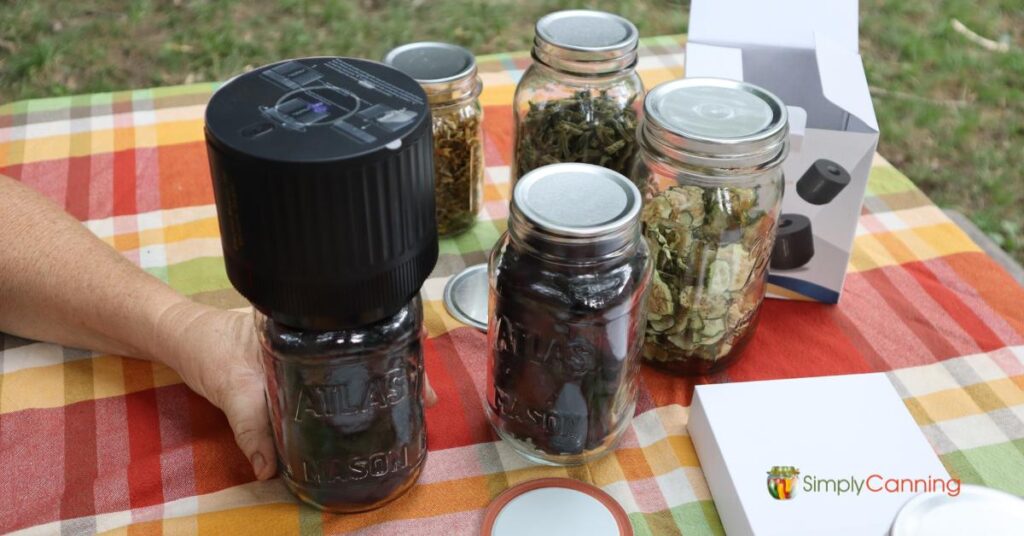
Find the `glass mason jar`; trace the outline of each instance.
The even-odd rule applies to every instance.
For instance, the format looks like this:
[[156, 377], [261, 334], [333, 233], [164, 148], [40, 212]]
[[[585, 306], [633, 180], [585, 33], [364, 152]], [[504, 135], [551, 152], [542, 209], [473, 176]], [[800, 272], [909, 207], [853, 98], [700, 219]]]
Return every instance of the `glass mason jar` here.
[[374, 509], [402, 495], [417, 479], [427, 455], [423, 397], [422, 304], [418, 296], [392, 316], [364, 327], [332, 330], [295, 329], [282, 324], [256, 311], [255, 320], [267, 382], [267, 397], [282, 477], [290, 490], [302, 500], [321, 509], [341, 513]]
[[563, 162], [589, 163], [605, 167], [628, 176], [637, 150], [636, 131], [639, 108], [643, 99], [643, 84], [636, 73], [638, 33], [634, 25], [622, 17], [597, 11], [571, 10], [549, 14], [537, 21], [532, 56], [534, 61], [519, 81], [514, 95], [515, 137], [511, 177], [513, 183], [528, 172], [541, 166]]
[[631, 177], [644, 194], [643, 230], [656, 265], [649, 302], [644, 358], [653, 365], [679, 373], [704, 374], [722, 370], [738, 357], [754, 332], [764, 295], [783, 191], [782, 163], [788, 152], [787, 111], [779, 98], [752, 84], [716, 79], [684, 79], [664, 83], [651, 90], [645, 100], [643, 122], [639, 133], [640, 151]]
[[434, 42], [416, 42], [395, 48], [385, 56], [384, 62], [408, 74], [420, 83], [427, 95], [433, 121], [436, 215], [439, 236], [450, 236], [466, 231], [474, 224], [482, 202], [482, 191], [485, 169], [483, 146], [483, 110], [479, 101], [482, 85], [473, 54], [464, 48], [449, 44]]
[[634, 414], [637, 392], [636, 378], [644, 334], [644, 303], [651, 278], [651, 260], [640, 232], [639, 215], [641, 200], [639, 191], [623, 175], [589, 164], [557, 164], [537, 169], [521, 179], [514, 190], [508, 229], [491, 252], [489, 267], [490, 309], [488, 332], [488, 416], [497, 433], [521, 455], [534, 462], [556, 465], [574, 465], [593, 460], [614, 448]]

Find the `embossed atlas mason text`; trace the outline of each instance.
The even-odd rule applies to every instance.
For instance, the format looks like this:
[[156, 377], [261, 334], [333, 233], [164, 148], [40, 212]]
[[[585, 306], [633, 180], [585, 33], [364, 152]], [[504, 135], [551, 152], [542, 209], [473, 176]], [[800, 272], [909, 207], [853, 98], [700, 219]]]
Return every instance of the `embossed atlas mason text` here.
[[389, 408], [407, 398], [410, 392], [406, 371], [401, 368], [395, 368], [382, 375], [376, 376], [363, 383], [363, 380], [353, 380], [331, 385], [304, 385], [299, 389], [295, 406], [294, 422], [301, 422], [306, 418], [326, 418], [363, 413], [368, 411]]
[[302, 463], [303, 469], [303, 477], [306, 482], [317, 484], [327, 484], [361, 480], [367, 478], [382, 478], [390, 474], [406, 469], [421, 459], [426, 448], [425, 435], [422, 435], [420, 444], [418, 448], [414, 445], [401, 445], [391, 450], [374, 454], [349, 458], [335, 458], [320, 460], [304, 459]]
[[[595, 364], [596, 351], [592, 343], [583, 337], [562, 337], [555, 333], [543, 334], [520, 325], [506, 317], [500, 315], [496, 320], [498, 351], [504, 352], [556, 368], [555, 372], [562, 372], [568, 376], [582, 375], [592, 370]], [[571, 325], [568, 331], [573, 331]]]

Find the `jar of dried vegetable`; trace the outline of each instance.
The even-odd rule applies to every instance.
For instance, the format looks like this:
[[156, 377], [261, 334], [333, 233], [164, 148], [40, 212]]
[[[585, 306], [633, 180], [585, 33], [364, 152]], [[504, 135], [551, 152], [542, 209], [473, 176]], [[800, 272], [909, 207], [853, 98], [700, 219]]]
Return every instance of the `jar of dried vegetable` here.
[[639, 190], [624, 176], [598, 166], [574, 163], [544, 166], [523, 177], [515, 187], [507, 230], [491, 253], [489, 271], [491, 317], [488, 328], [488, 416], [495, 430], [520, 454], [535, 462], [567, 466], [590, 461], [610, 451], [622, 436], [633, 415], [637, 396], [637, 378], [644, 333], [644, 304], [651, 279], [651, 261], [640, 231], [639, 214], [642, 202]]
[[637, 149], [636, 132], [638, 113], [643, 97], [643, 85], [636, 72], [638, 33], [636, 27], [626, 19], [612, 14], [586, 10], [570, 10], [551, 13], [537, 21], [532, 56], [534, 61], [521, 78], [514, 96], [515, 138], [512, 174], [513, 182], [533, 169], [550, 164], [564, 162], [588, 163], [603, 166], [628, 176]]
[[485, 170], [483, 150], [483, 111], [479, 101], [482, 85], [473, 55], [464, 48], [449, 44], [433, 42], [417, 42], [395, 48], [384, 57], [386, 63], [410, 75], [419, 82], [427, 94], [433, 120], [436, 209], [438, 231], [441, 236], [455, 235], [469, 229], [474, 223], [482, 201], [482, 189]]
[[651, 90], [644, 102], [644, 121], [638, 134], [641, 148], [631, 177], [644, 194], [643, 228], [656, 268], [649, 301], [644, 358], [654, 365], [677, 372], [699, 374], [719, 371], [738, 357], [754, 331], [765, 290], [783, 190], [782, 163], [788, 152], [787, 110], [777, 97], [753, 84], [715, 79], [685, 79], [664, 83]]
[[255, 310], [255, 322], [264, 371], [267, 375], [267, 393], [280, 463], [286, 485], [302, 500], [324, 510], [343, 513], [375, 509], [397, 498], [415, 483], [425, 463], [427, 451], [422, 387], [424, 383], [423, 342], [424, 337], [422, 303], [416, 295], [393, 315], [369, 324], [341, 328], [313, 329], [291, 326]]
[[233, 286], [252, 303], [279, 470], [285, 486], [304, 502], [327, 511], [343, 513], [379, 508], [411, 488], [424, 467], [427, 453], [423, 396], [423, 316], [419, 290], [437, 262], [431, 127], [427, 95], [413, 78], [378, 62], [350, 58], [314, 57], [279, 62], [242, 74], [216, 90], [206, 109], [205, 133], [226, 273]]

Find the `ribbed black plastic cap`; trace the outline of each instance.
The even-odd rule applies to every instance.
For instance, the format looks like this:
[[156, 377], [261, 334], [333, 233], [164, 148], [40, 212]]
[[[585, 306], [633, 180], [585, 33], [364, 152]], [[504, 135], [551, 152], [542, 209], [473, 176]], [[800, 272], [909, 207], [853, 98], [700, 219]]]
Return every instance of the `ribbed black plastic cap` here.
[[800, 197], [809, 203], [817, 205], [823, 205], [830, 202], [850, 183], [851, 179], [849, 172], [839, 164], [827, 159], [819, 159], [812, 164], [797, 183], [796, 188]]
[[782, 214], [779, 219], [776, 238], [772, 253], [770, 265], [772, 269], [794, 269], [803, 266], [809, 262], [815, 254], [811, 222], [806, 216], [798, 214]]
[[363, 325], [391, 316], [415, 296], [437, 261], [438, 249], [435, 220], [431, 123], [425, 93], [414, 79], [380, 63], [357, 59], [320, 57], [286, 61], [256, 69], [229, 81], [214, 94], [206, 110], [206, 137], [227, 273], [234, 287], [259, 309], [283, 324], [305, 329], [333, 329]]

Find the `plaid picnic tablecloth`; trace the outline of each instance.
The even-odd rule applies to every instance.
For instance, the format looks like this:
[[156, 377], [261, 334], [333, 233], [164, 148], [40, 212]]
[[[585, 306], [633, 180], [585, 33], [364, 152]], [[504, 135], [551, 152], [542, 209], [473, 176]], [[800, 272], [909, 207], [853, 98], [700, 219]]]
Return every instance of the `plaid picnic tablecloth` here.
[[[531, 466], [495, 439], [484, 416], [485, 336], [448, 316], [440, 300], [446, 279], [467, 265], [481, 262], [506, 225], [514, 85], [531, 59], [525, 52], [479, 58], [485, 86], [487, 183], [481, 220], [468, 234], [442, 242], [438, 266], [424, 288], [427, 330], [426, 367], [441, 402], [427, 411], [430, 455], [420, 481], [408, 494], [385, 508], [359, 515], [327, 515], [297, 503], [278, 479], [256, 483], [221, 413], [185, 387], [173, 371], [148, 362], [0, 336], [0, 530], [40, 534], [110, 532], [121, 534], [314, 534], [353, 531], [363, 534], [476, 534], [488, 501], [512, 484], [545, 476], [567, 476], [595, 483], [623, 505], [639, 535], [723, 533], [685, 425], [694, 383], [885, 371], [949, 471], [962, 480], [1024, 494], [1024, 291], [906, 178], [879, 156], [874, 163], [842, 302], [836, 306], [769, 299], [746, 357], [724, 373], [689, 381], [643, 368], [637, 414], [620, 448], [599, 462], [570, 469]], [[202, 130], [204, 106], [216, 84], [192, 85], [17, 102], [0, 107], [0, 171], [44, 193], [86, 224], [94, 233], [151, 273], [199, 301], [232, 308], [247, 306], [225, 277]], [[644, 39], [639, 69], [647, 87], [682, 75], [682, 36]]]

